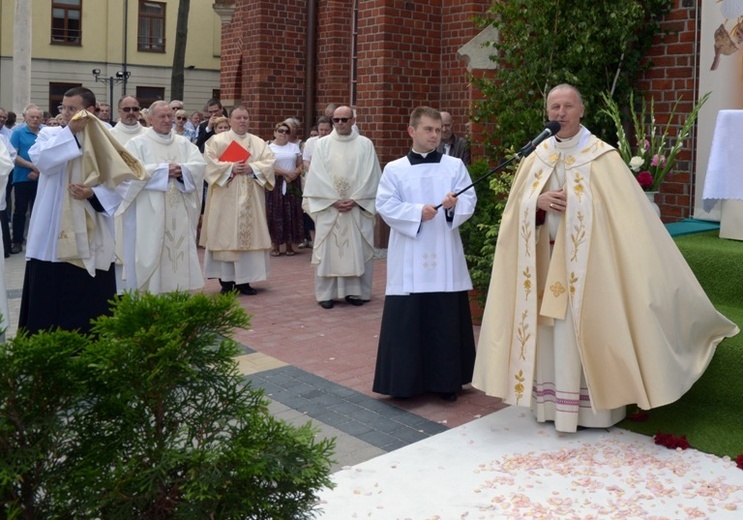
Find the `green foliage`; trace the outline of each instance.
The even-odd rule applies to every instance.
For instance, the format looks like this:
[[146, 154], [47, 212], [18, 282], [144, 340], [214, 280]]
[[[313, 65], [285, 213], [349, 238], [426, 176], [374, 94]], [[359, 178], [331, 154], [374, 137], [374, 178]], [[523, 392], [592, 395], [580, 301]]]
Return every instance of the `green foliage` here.
[[[525, 0], [513, 1], [495, 0], [486, 17], [479, 21], [484, 26], [491, 24], [498, 32], [498, 40], [490, 43], [493, 53], [491, 58], [499, 65], [492, 77], [473, 78], [473, 83], [483, 96], [473, 107], [472, 120], [485, 126], [485, 150], [491, 157], [507, 157], [514, 150], [518, 150], [544, 128], [546, 95], [551, 88], [562, 83], [570, 83], [581, 91], [586, 109], [584, 124], [597, 135], [604, 138], [613, 134], [613, 126], [607, 116], [599, 111], [601, 93], [608, 92], [623, 105], [638, 77], [650, 65], [642, 60], [660, 29], [659, 20], [673, 8], [673, 0], [619, 0], [611, 2], [597, 2], [593, 0]], [[506, 176], [491, 188], [497, 191], [491, 197], [480, 189], [477, 213], [486, 213], [472, 224], [491, 242], [495, 243], [504, 205], [496, 202], [510, 189], [510, 178]], [[492, 251], [479, 250], [476, 243], [474, 248], [466, 247], [473, 283], [482, 288], [489, 286]]]
[[51, 496], [38, 491], [56, 487], [65, 477], [67, 465], [63, 458], [70, 440], [67, 427], [74, 422], [84, 389], [77, 357], [89, 344], [88, 337], [64, 331], [56, 331], [34, 336], [20, 335], [9, 343], [0, 344], [0, 518], [50, 518], [52, 509]]
[[[484, 181], [476, 187], [478, 197], [477, 208], [473, 216], [459, 228], [467, 261], [474, 288], [478, 289], [474, 297], [484, 306], [491, 273], [494, 251], [501, 219], [513, 177], [514, 166], [512, 165], [492, 175], [488, 181]], [[490, 171], [490, 166], [483, 159], [472, 163], [469, 168], [470, 175], [473, 181], [478, 179]], [[514, 155], [513, 151], [510, 156]]]
[[619, 0], [612, 2], [597, 2], [593, 0], [521, 0], [516, 2], [495, 1], [483, 23], [491, 23], [498, 31], [499, 39], [492, 43], [494, 59], [499, 65], [494, 77], [479, 80], [476, 84], [485, 96], [475, 109], [475, 120], [492, 126], [491, 144], [502, 148], [519, 148], [543, 127], [546, 96], [550, 89], [560, 83], [571, 83], [581, 91], [587, 109], [584, 121], [587, 127], [602, 138], [609, 124], [598, 112], [600, 94], [609, 91], [615, 99], [626, 100], [638, 76], [647, 65], [642, 61], [660, 27], [659, 20], [673, 8], [673, 0]]
[[[154, 519], [189, 518], [306, 518], [312, 513], [318, 489], [328, 486], [332, 440], [314, 441], [314, 430], [308, 425], [297, 428], [272, 418], [261, 391], [252, 390], [239, 373], [233, 358], [238, 352], [234, 341], [227, 339], [235, 327], [249, 327], [249, 318], [231, 295], [208, 296], [174, 293], [162, 295], [128, 294], [116, 299], [112, 315], [98, 319], [93, 327], [94, 340], [68, 333], [44, 333], [12, 341], [7, 347], [9, 367], [20, 366], [19, 348], [26, 348], [36, 359], [43, 356], [42, 346], [59, 349], [60, 339], [69, 338], [71, 345], [54, 359], [56, 370], [34, 376], [56, 400], [67, 394], [68, 400], [53, 403], [37, 414], [51, 424], [51, 437], [60, 439], [61, 450], [30, 452], [30, 459], [41, 459], [45, 464], [62, 466], [49, 481], [43, 466], [35, 489], [21, 489], [22, 474], [10, 467], [2, 478], [26, 506], [23, 518], [131, 518]], [[18, 387], [19, 368], [9, 368], [3, 362], [2, 379]], [[18, 437], [16, 423], [2, 423], [4, 437]], [[27, 399], [33, 404], [45, 398], [40, 391]], [[10, 516], [19, 509], [6, 504], [3, 511]]]

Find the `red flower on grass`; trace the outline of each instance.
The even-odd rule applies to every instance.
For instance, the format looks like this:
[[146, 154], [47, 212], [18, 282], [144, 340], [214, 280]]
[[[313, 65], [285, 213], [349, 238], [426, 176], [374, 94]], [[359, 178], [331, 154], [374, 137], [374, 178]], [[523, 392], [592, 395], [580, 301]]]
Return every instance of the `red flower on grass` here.
[[661, 445], [666, 447], [670, 449], [680, 449], [684, 450], [690, 447], [690, 445], [685, 436], [678, 437], [672, 434], [668, 434], [660, 432], [658, 432], [654, 437], [655, 444]]
[[649, 415], [647, 412], [643, 411], [637, 411], [629, 416], [628, 419], [634, 422], [644, 422], [648, 420], [649, 419]]
[[736, 464], [739, 469], [743, 469], [743, 454], [740, 454], [736, 459]]

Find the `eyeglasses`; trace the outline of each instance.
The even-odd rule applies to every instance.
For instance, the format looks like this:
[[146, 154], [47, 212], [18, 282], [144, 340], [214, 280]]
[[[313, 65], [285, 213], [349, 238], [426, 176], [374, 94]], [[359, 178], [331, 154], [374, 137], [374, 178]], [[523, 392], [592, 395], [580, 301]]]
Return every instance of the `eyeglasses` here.
[[335, 123], [344, 123], [348, 122], [348, 121], [353, 118], [344, 117], [340, 117], [342, 118], [332, 118], [332, 121]]
[[140, 111], [140, 107], [121, 107], [121, 110], [127, 113], [134, 112], [138, 112]]
[[280, 128], [276, 130], [277, 133], [282, 134], [288, 134], [289, 132], [290, 131], [285, 128]]
[[179, 120], [186, 120], [189, 118], [182, 116], [176, 116], [176, 119]]

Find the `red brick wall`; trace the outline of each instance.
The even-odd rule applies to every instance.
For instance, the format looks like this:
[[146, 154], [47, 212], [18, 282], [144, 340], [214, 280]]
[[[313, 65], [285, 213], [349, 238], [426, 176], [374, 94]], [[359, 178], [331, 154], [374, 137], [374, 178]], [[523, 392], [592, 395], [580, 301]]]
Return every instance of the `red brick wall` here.
[[[466, 59], [457, 55], [458, 49], [476, 36], [482, 30], [473, 23], [473, 19], [485, 13], [491, 2], [471, 1], [447, 2], [443, 9], [444, 23], [444, 29], [442, 33], [442, 44], [441, 67], [443, 72], [441, 80], [441, 96], [439, 108], [452, 114], [454, 133], [463, 136], [468, 134], [470, 111], [478, 93], [470, 87], [470, 75], [467, 70], [467, 64]], [[476, 146], [473, 151], [476, 155], [478, 151]], [[476, 70], [472, 74], [480, 74]]]
[[[406, 152], [410, 142], [406, 132], [408, 114], [416, 106], [424, 103], [453, 113], [457, 133], [464, 134], [472, 96], [464, 59], [456, 55], [457, 50], [479, 32], [472, 20], [487, 9], [491, 0], [431, 0], [427, 2], [396, 0], [359, 0], [357, 99], [358, 124], [364, 134], [375, 141], [382, 165]], [[308, 1], [235, 0], [235, 13], [231, 23], [223, 27], [221, 90], [226, 104], [243, 103], [251, 110], [252, 132], [269, 138], [273, 122], [291, 116], [302, 119], [304, 109], [305, 54]], [[351, 102], [351, 61], [354, 0], [318, 0], [317, 77], [313, 111], [319, 117], [328, 103], [347, 104]], [[305, 133], [314, 121], [303, 124]]]
[[315, 112], [317, 116], [322, 115], [327, 104], [332, 103], [340, 105], [350, 105], [351, 79], [351, 60], [353, 17], [353, 0], [319, 0], [318, 5], [317, 70]]
[[[695, 18], [701, 14], [701, 0], [677, 0], [671, 13], [667, 16], [661, 26], [671, 33], [663, 38], [658, 37], [648, 56], [653, 65], [645, 74], [638, 86], [640, 90], [647, 92], [655, 101], [656, 119], [659, 124], [666, 124], [672, 107], [678, 97], [682, 97], [683, 101], [679, 105], [677, 112], [685, 118], [693, 106], [698, 87], [698, 79], [696, 67], [696, 55], [699, 44], [698, 39], [698, 28]], [[693, 210], [693, 158], [692, 151], [696, 149], [696, 135], [692, 135], [678, 155], [674, 174], [667, 176], [656, 199], [660, 206], [662, 217], [665, 222], [673, 222], [690, 216]], [[678, 131], [679, 127], [673, 127], [673, 136]]]

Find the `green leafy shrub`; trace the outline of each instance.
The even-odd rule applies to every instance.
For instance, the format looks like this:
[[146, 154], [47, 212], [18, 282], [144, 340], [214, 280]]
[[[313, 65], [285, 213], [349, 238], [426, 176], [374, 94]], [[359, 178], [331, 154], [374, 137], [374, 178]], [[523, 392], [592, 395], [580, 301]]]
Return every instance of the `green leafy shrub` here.
[[47, 491], [58, 487], [68, 474], [69, 462], [65, 457], [73, 441], [69, 427], [76, 420], [85, 390], [77, 358], [89, 345], [89, 339], [85, 336], [63, 331], [56, 331], [32, 336], [20, 335], [8, 343], [0, 343], [0, 518], [53, 518], [52, 495]]
[[[460, 233], [474, 289], [474, 298], [484, 307], [491, 273], [494, 251], [501, 219], [513, 177], [514, 167], [509, 166], [485, 179], [475, 187], [477, 191], [478, 200], [476, 210], [473, 216], [461, 226]], [[472, 163], [469, 168], [470, 175], [473, 181], [478, 179], [490, 171], [490, 165], [482, 159]]]
[[[8, 516], [17, 513], [20, 518], [102, 518], [111, 519], [240, 518], [259, 519], [310, 517], [319, 489], [328, 485], [333, 440], [315, 440], [312, 426], [293, 427], [271, 417], [261, 391], [252, 390], [238, 371], [233, 357], [240, 352], [229, 336], [235, 327], [249, 327], [249, 319], [233, 296], [174, 293], [162, 295], [128, 294], [116, 299], [111, 316], [98, 318], [92, 330], [94, 340], [68, 333], [65, 338], [81, 338], [63, 353], [52, 383], [70, 394], [69, 400], [54, 405], [45, 414], [56, 417], [54, 435], [61, 435], [61, 450], [37, 455], [62, 467], [51, 474], [54, 480], [46, 479], [43, 467], [35, 492], [28, 496], [19, 486], [19, 473], [9, 470], [6, 476], [19, 497], [15, 503], [30, 504], [41, 515], [30, 515], [31, 509], [3, 505]], [[21, 345], [32, 351], [59, 341], [59, 333], [43, 333], [13, 341], [5, 348], [12, 365], [18, 364], [16, 352]], [[1, 367], [3, 380], [13, 380], [17, 371]], [[2, 433], [17, 436], [11, 423]], [[50, 375], [42, 372], [37, 380]]]

